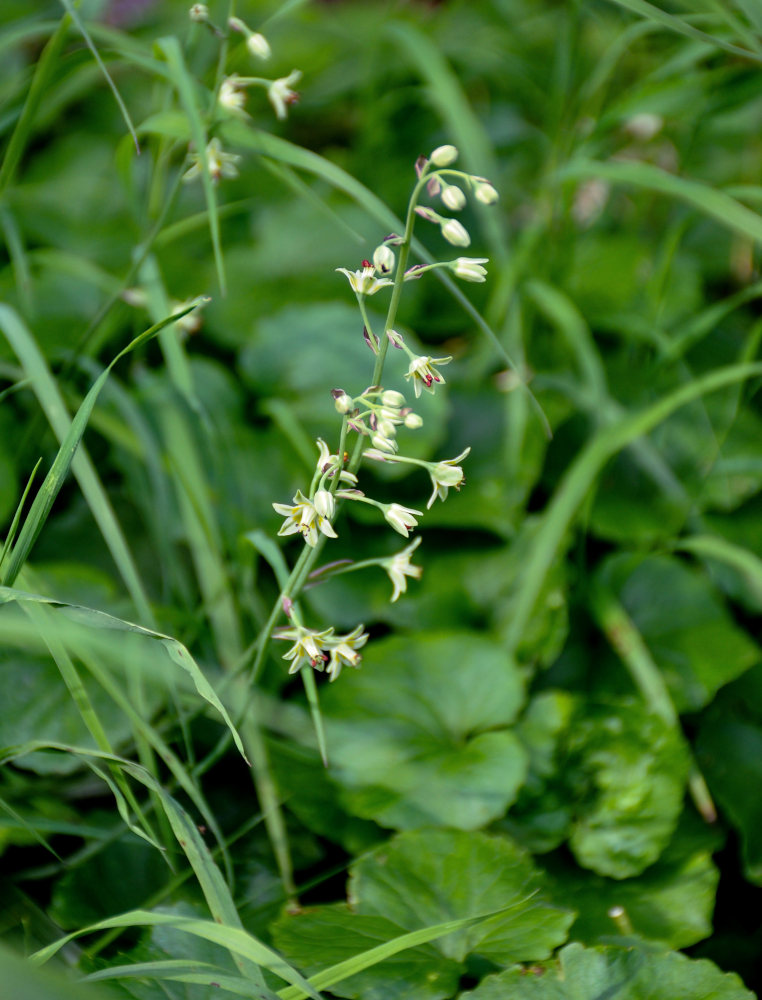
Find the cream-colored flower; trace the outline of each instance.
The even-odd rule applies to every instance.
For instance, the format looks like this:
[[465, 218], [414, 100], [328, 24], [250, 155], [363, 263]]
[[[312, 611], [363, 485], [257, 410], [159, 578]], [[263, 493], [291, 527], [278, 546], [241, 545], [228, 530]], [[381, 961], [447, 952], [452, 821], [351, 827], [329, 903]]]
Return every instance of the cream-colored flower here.
[[383, 287], [393, 285], [393, 281], [386, 278], [375, 278], [375, 267], [364, 262], [362, 268], [355, 271], [350, 271], [345, 268], [337, 268], [336, 271], [344, 274], [347, 278], [353, 291], [359, 295], [373, 295]]
[[299, 533], [303, 534], [306, 544], [313, 547], [317, 544], [319, 532], [328, 537], [334, 538], [338, 537], [327, 517], [319, 513], [314, 503], [303, 495], [300, 490], [296, 492], [292, 505], [273, 503], [273, 508], [286, 519], [278, 532], [279, 537]]
[[[321, 475], [329, 472], [329, 478], [334, 478], [336, 469], [340, 466], [339, 456], [331, 452], [327, 444], [322, 438], [318, 438], [317, 442], [319, 453], [316, 469]], [[357, 481], [357, 476], [346, 470], [342, 469], [339, 473], [339, 480], [352, 485], [356, 485]]]
[[453, 360], [451, 356], [440, 358], [433, 358], [429, 356], [417, 356], [411, 361], [408, 371], [404, 376], [407, 380], [413, 378], [413, 385], [416, 398], [420, 397], [422, 389], [433, 394], [435, 390], [435, 384], [444, 384], [446, 379], [436, 370], [438, 366], [444, 365]]
[[488, 262], [488, 258], [477, 258], [459, 257], [455, 261], [450, 263], [450, 267], [457, 277], [466, 281], [478, 283], [486, 281], [487, 270], [482, 265]]
[[462, 468], [456, 464], [466, 458], [470, 452], [470, 447], [451, 460], [444, 460], [438, 463], [428, 463], [428, 469], [433, 485], [433, 492], [427, 503], [427, 509], [431, 508], [437, 497], [445, 501], [450, 487], [459, 490], [465, 479]]
[[286, 119], [289, 105], [297, 102], [299, 97], [298, 92], [292, 89], [292, 85], [298, 83], [302, 75], [301, 71], [295, 69], [286, 77], [277, 79], [271, 83], [268, 89], [268, 97], [276, 113], [277, 118], [281, 120]]
[[420, 535], [409, 545], [399, 552], [380, 563], [388, 574], [393, 585], [393, 592], [391, 602], [396, 602], [400, 595], [407, 590], [407, 578], [420, 579], [423, 571], [422, 567], [412, 565], [410, 561], [412, 554], [421, 542]]
[[301, 626], [294, 626], [275, 630], [274, 639], [292, 640], [293, 644], [289, 650], [283, 655], [284, 659], [292, 661], [289, 671], [290, 675], [295, 673], [304, 666], [309, 665], [314, 668], [322, 671], [329, 658], [325, 650], [328, 642], [333, 635], [334, 630], [332, 627], [321, 631], [305, 628]]
[[385, 518], [394, 529], [406, 537], [408, 537], [410, 529], [417, 526], [418, 522], [415, 515], [422, 516], [422, 511], [408, 508], [396, 503], [382, 506]]
[[[216, 184], [221, 178], [233, 178], [239, 175], [236, 164], [241, 160], [239, 155], [223, 152], [219, 139], [213, 138], [207, 145], [205, 153], [206, 162], [212, 179]], [[192, 165], [185, 173], [182, 178], [185, 182], [193, 180], [202, 173], [202, 160], [198, 153], [194, 151], [191, 155]]]
[[329, 659], [326, 671], [331, 681], [335, 681], [340, 674], [342, 669], [345, 664], [355, 668], [359, 667], [361, 656], [358, 651], [365, 645], [368, 639], [368, 634], [363, 632], [364, 625], [359, 625], [351, 632], [343, 636], [334, 636], [327, 640], [325, 647], [329, 655]]
[[223, 79], [219, 92], [218, 101], [221, 107], [235, 114], [243, 114], [246, 95], [239, 82], [240, 78], [234, 74]]

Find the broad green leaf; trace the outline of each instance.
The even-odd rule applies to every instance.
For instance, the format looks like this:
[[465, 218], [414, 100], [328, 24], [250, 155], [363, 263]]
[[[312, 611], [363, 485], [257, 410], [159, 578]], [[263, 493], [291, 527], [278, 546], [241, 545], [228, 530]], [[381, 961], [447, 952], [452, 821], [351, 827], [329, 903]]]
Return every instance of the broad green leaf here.
[[[273, 925], [273, 937], [278, 948], [309, 975], [318, 974], [328, 966], [348, 961], [373, 947], [392, 941], [405, 933], [402, 927], [387, 918], [356, 913], [344, 903], [304, 909], [296, 915], [280, 917]], [[331, 991], [339, 996], [369, 1000], [447, 1000], [455, 991], [462, 972], [461, 963], [445, 958], [433, 943], [404, 950], [365, 971], [351, 976], [332, 986]]]
[[634, 700], [606, 705], [587, 704], [572, 722], [568, 739], [568, 761], [562, 765], [562, 779], [576, 806], [570, 841], [571, 849], [579, 864], [602, 875], [620, 879], [637, 875], [656, 861], [673, 835], [682, 806], [690, 762], [686, 746], [677, 730]]
[[757, 667], [723, 690], [701, 719], [696, 745], [697, 759], [721, 811], [740, 833], [745, 876], [757, 885], [762, 884], [762, 803], [755, 791], [762, 777], [762, 668]]
[[[737, 626], [725, 609], [715, 588], [704, 575], [672, 556], [651, 556], [644, 558], [621, 554], [610, 557], [601, 568], [602, 577], [615, 592], [646, 644], [654, 660], [661, 670], [678, 712], [698, 709], [709, 702], [718, 689], [760, 661], [760, 651], [744, 631]], [[657, 602], [653, 598], [654, 593], [661, 595]]]
[[719, 871], [712, 861], [712, 854], [722, 842], [722, 833], [690, 815], [684, 818], [662, 856], [639, 876], [623, 880], [613, 880], [580, 870], [558, 854], [545, 861], [555, 896], [577, 911], [577, 917], [570, 931], [570, 938], [591, 945], [608, 943], [617, 932], [617, 926], [610, 915], [614, 908], [620, 908], [633, 932], [640, 937], [673, 948], [684, 948], [710, 936]]
[[724, 973], [708, 960], [694, 961], [676, 952], [659, 953], [636, 946], [587, 949], [577, 943], [566, 946], [560, 953], [558, 961], [545, 965], [535, 965], [531, 969], [515, 968], [485, 979], [477, 989], [460, 994], [459, 1000], [587, 1000], [692, 1000], [754, 1000], [754, 994], [745, 989], [738, 975]]
[[473, 830], [500, 816], [514, 799], [526, 771], [526, 753], [510, 727], [523, 701], [523, 681], [517, 669], [497, 643], [472, 633], [441, 633], [412, 638], [393, 638], [369, 644], [362, 670], [344, 675], [340, 684], [330, 686], [322, 698], [331, 757], [331, 774], [344, 789], [343, 800], [355, 815], [372, 818], [384, 826], [407, 828], [439, 823]]
[[473, 953], [500, 964], [546, 958], [565, 940], [574, 913], [555, 905], [544, 893], [541, 874], [533, 865], [529, 854], [506, 837], [434, 828], [401, 833], [358, 860], [351, 869], [349, 896], [358, 913], [384, 917], [409, 930], [455, 917], [464, 918], [505, 907], [506, 911], [440, 939], [434, 945], [448, 958], [462, 962]]

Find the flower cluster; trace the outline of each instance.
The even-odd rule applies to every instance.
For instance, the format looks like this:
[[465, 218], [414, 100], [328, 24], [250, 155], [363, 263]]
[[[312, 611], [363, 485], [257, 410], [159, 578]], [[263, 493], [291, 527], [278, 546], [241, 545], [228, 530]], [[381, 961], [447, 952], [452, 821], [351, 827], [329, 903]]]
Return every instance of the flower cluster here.
[[369, 639], [361, 624], [345, 635], [335, 635], [333, 627], [322, 630], [309, 629], [299, 625], [278, 629], [274, 634], [275, 639], [292, 641], [292, 645], [282, 657], [292, 662], [288, 673], [294, 674], [307, 665], [321, 672], [325, 670], [331, 681], [337, 680], [345, 664], [357, 668], [361, 659], [359, 651]]
[[[372, 461], [406, 463], [426, 470], [433, 488], [425, 508], [430, 509], [437, 500], [446, 501], [450, 489], [459, 490], [466, 480], [461, 464], [471, 450], [467, 448], [454, 458], [431, 461], [400, 453], [405, 431], [421, 427], [424, 420], [407, 405], [403, 392], [374, 383], [356, 396], [339, 387], [330, 391], [342, 423], [339, 451], [333, 453], [323, 439], [318, 439], [318, 459], [308, 491], [296, 491], [291, 504], [273, 503], [274, 510], [285, 518], [277, 534], [284, 536], [300, 534], [308, 547], [319, 552], [326, 540], [338, 537], [333, 524], [342, 501], [364, 503], [377, 509], [391, 528], [408, 539], [424, 512], [397, 502], [384, 502], [366, 495], [358, 486], [356, 471], [362, 456]], [[407, 369], [399, 374], [411, 384], [416, 400], [446, 383], [441, 369], [453, 360], [452, 356], [435, 357], [415, 353], [394, 325], [401, 283], [419, 279], [429, 270], [446, 267], [460, 280], [481, 284], [487, 278], [487, 257], [466, 257], [406, 267], [416, 215], [437, 224], [446, 240], [454, 246], [470, 246], [470, 235], [457, 219], [443, 217], [432, 208], [416, 204], [424, 190], [454, 213], [464, 208], [468, 191], [482, 204], [494, 204], [498, 194], [487, 179], [452, 169], [458, 155], [455, 147], [444, 144], [416, 163], [418, 180], [407, 216], [405, 235], [389, 234], [358, 269], [339, 268], [356, 296], [363, 321], [363, 337], [375, 356], [374, 377], [379, 383], [389, 347], [407, 354]], [[348, 634], [336, 635], [333, 627], [318, 629], [304, 627], [289, 590], [284, 591], [284, 609], [292, 623], [276, 632], [275, 637], [292, 643], [284, 656], [293, 674], [307, 665], [336, 679], [345, 665], [357, 667], [368, 635], [360, 624]], [[408, 579], [420, 579], [423, 570], [411, 560], [422, 539], [417, 537], [395, 554], [358, 561], [337, 559], [310, 573], [314, 555], [303, 553], [299, 565], [311, 587], [334, 575], [375, 566], [384, 570], [392, 583], [392, 603], [407, 591]], [[374, 335], [364, 300], [387, 288], [394, 288], [382, 338]], [[220, 94], [232, 112], [240, 111], [240, 79], [230, 77]], [[356, 435], [354, 448], [348, 447], [347, 438]]]

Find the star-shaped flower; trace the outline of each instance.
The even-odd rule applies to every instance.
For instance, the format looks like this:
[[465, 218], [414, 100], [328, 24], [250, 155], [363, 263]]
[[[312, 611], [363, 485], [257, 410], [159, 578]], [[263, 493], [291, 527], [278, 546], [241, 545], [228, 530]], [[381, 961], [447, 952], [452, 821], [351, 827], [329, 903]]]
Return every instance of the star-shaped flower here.
[[329, 657], [324, 650], [334, 631], [333, 627], [320, 631], [299, 626], [280, 628], [273, 634], [276, 639], [290, 640], [294, 643], [282, 658], [292, 661], [288, 673], [293, 674], [308, 664], [315, 669], [322, 670]]
[[268, 97], [275, 110], [277, 118], [281, 120], [287, 118], [288, 107], [298, 101], [299, 93], [292, 89], [292, 85], [298, 82], [302, 75], [300, 70], [294, 70], [286, 77], [277, 79], [271, 83], [268, 89]]
[[450, 486], [458, 490], [465, 480], [462, 468], [456, 464], [468, 456], [471, 450], [469, 446], [458, 456], [450, 460], [444, 460], [438, 463], [428, 463], [428, 469], [433, 485], [433, 492], [427, 503], [427, 510], [431, 507], [438, 496], [442, 501], [446, 499]]
[[355, 271], [351, 271], [345, 268], [337, 268], [336, 270], [346, 276], [353, 290], [357, 295], [370, 295], [374, 294], [383, 287], [393, 285], [393, 281], [387, 278], [375, 278], [376, 268], [372, 265], [364, 262], [362, 268]]
[[435, 390], [435, 384], [439, 383], [444, 384], [446, 379], [437, 371], [437, 366], [445, 365], [452, 360], [451, 356], [440, 358], [433, 358], [429, 356], [417, 356], [412, 359], [408, 371], [404, 377], [408, 379], [412, 378], [416, 398], [420, 397], [422, 389], [432, 394]]
[[275, 503], [271, 504], [275, 510], [286, 518], [278, 533], [279, 537], [300, 532], [304, 535], [304, 541], [313, 548], [317, 543], [320, 531], [327, 537], [334, 538], [338, 537], [329, 520], [317, 510], [314, 503], [303, 495], [299, 490], [293, 498], [293, 505]]
[[364, 625], [359, 625], [351, 632], [343, 636], [333, 636], [326, 641], [326, 649], [329, 655], [329, 660], [326, 672], [332, 681], [336, 680], [345, 664], [357, 668], [361, 659], [358, 650], [364, 646], [368, 639], [368, 634], [363, 632]]
[[399, 552], [385, 560], [380, 564], [386, 571], [393, 585], [393, 592], [391, 602], [396, 602], [400, 595], [408, 590], [406, 577], [420, 579], [423, 571], [422, 567], [412, 565], [410, 561], [412, 554], [421, 542], [420, 535], [409, 545]]

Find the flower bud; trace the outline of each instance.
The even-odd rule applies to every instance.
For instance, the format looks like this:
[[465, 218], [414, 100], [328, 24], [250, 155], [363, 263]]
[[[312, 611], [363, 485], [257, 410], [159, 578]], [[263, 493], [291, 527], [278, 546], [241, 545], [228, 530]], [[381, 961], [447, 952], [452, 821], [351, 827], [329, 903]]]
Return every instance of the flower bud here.
[[443, 188], [441, 195], [442, 201], [447, 208], [454, 211], [459, 211], [466, 205], [466, 199], [465, 195], [461, 189], [454, 185], [448, 185]]
[[409, 429], [418, 429], [424, 424], [421, 416], [413, 412], [409, 412], [404, 419], [404, 426]]
[[403, 337], [396, 331], [391, 329], [386, 331], [386, 335], [390, 343], [396, 348], [401, 349], [404, 343]]
[[441, 224], [441, 232], [443, 237], [452, 245], [465, 247], [470, 245], [470, 237], [467, 231], [458, 220], [452, 219], [448, 219]]
[[382, 274], [389, 274], [394, 270], [395, 262], [395, 253], [387, 246], [383, 244], [374, 250], [373, 259], [373, 264], [376, 270]]
[[384, 406], [395, 407], [401, 407], [405, 402], [405, 398], [403, 394], [395, 390], [385, 390], [381, 396], [381, 401]]
[[313, 501], [313, 505], [318, 514], [322, 517], [330, 519], [335, 515], [335, 500], [333, 494], [328, 490], [322, 489], [317, 491]]
[[196, 3], [191, 6], [189, 10], [189, 19], [194, 22], [203, 23], [208, 20], [208, 8], [206, 4], [200, 3]]
[[266, 38], [261, 34], [256, 32], [252, 32], [247, 39], [246, 45], [250, 53], [261, 60], [268, 60], [271, 55], [271, 48]]
[[398, 446], [395, 440], [387, 437], [381, 433], [377, 433], [371, 436], [371, 441], [373, 448], [383, 452], [396, 453]]
[[377, 422], [377, 429], [380, 434], [387, 438], [393, 438], [396, 433], [396, 428], [393, 422], [387, 419], [382, 419]]
[[454, 163], [458, 156], [458, 151], [456, 147], [452, 145], [443, 145], [438, 147], [431, 153], [430, 160], [433, 165], [437, 167], [446, 167]]
[[497, 190], [488, 182], [483, 182], [476, 185], [474, 193], [476, 200], [486, 205], [491, 205], [498, 201], [499, 197]]
[[331, 391], [333, 397], [336, 410], [341, 414], [345, 414], [352, 408], [354, 401], [344, 390], [339, 389], [335, 389]]

